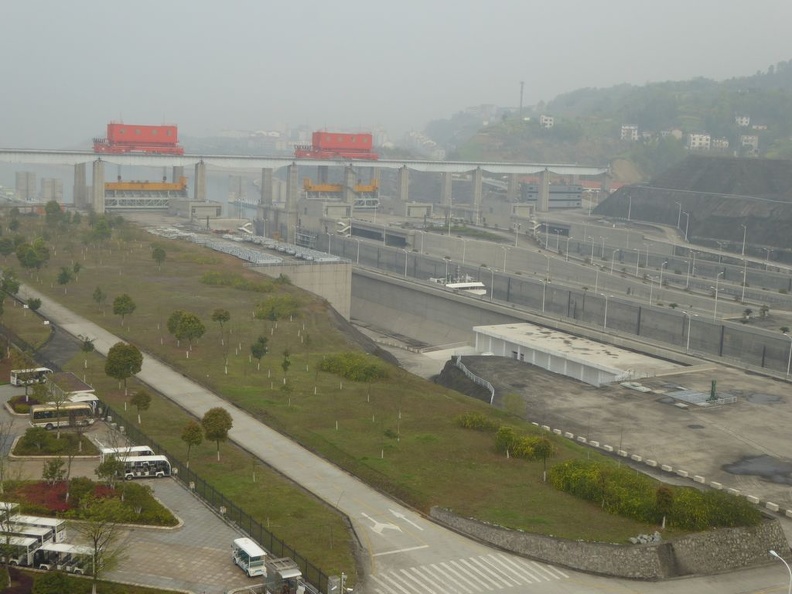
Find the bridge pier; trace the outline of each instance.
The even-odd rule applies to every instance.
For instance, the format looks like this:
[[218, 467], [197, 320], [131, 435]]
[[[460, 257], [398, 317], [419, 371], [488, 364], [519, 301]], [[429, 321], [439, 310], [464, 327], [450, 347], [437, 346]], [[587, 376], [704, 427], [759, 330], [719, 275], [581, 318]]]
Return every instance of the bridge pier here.
[[98, 159], [93, 162], [92, 173], [92, 201], [93, 209], [96, 214], [105, 214], [105, 181], [104, 162], [100, 159]]
[[287, 243], [296, 243], [297, 207], [299, 193], [299, 188], [298, 167], [296, 163], [292, 163], [287, 170], [287, 190], [285, 214], [285, 218], [286, 228], [285, 233], [280, 233]]
[[406, 165], [399, 169], [398, 183], [399, 195], [400, 200], [403, 204], [407, 204], [409, 201], [409, 183], [410, 181], [409, 170]]
[[539, 190], [537, 200], [537, 212], [549, 212], [549, 171], [546, 169], [539, 173]]
[[356, 173], [352, 166], [346, 166], [344, 170], [343, 200], [347, 204], [354, 205], [355, 197]]
[[507, 197], [508, 201], [512, 202], [516, 202], [518, 198], [519, 185], [518, 178], [518, 174], [514, 173], [510, 173], [508, 178]]
[[472, 171], [473, 197], [473, 201], [474, 215], [473, 220], [474, 224], [479, 225], [481, 224], [481, 213], [482, 191], [482, 171], [480, 167]]
[[86, 179], [86, 162], [74, 164], [73, 200], [76, 209], [85, 209], [88, 205], [88, 193]]
[[201, 159], [195, 166], [194, 200], [199, 201], [206, 201], [206, 168], [205, 164]]

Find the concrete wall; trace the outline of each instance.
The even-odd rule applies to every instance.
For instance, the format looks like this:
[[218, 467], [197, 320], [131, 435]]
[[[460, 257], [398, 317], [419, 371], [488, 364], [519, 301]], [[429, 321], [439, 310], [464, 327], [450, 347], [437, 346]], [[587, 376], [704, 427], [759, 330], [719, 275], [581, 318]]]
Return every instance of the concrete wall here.
[[352, 270], [351, 262], [326, 263], [306, 262], [298, 262], [271, 266], [256, 266], [249, 269], [276, 278], [282, 274], [286, 275], [294, 285], [326, 299], [343, 318], [349, 321], [351, 304], [350, 293]]
[[447, 510], [435, 507], [429, 514], [434, 520], [456, 531], [508, 551], [548, 563], [565, 566], [575, 570], [624, 578], [654, 580], [695, 574], [707, 575], [740, 568], [768, 563], [768, 550], [772, 549], [787, 553], [789, 546], [777, 519], [767, 519], [757, 527], [721, 529], [695, 534], [672, 541], [640, 545], [620, 545], [574, 541], [510, 530], [474, 519], [463, 518]]

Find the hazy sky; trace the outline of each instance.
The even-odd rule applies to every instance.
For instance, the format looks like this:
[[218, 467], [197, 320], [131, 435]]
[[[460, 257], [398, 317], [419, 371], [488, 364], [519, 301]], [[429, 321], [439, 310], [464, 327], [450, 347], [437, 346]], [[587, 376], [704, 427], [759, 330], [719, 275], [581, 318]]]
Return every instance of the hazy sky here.
[[471, 106], [486, 103], [517, 106], [521, 79], [525, 81], [525, 106], [574, 89], [705, 77], [719, 80], [752, 73], [792, 57], [789, 29], [792, 18], [791, 0], [541, 0], [342, 0], [338, 1], [294, 0], [0, 0], [0, 82], [0, 147], [87, 148], [92, 137], [104, 135], [108, 120], [137, 124], [177, 123], [183, 135], [207, 136], [223, 129], [264, 129], [301, 124], [352, 132], [381, 126], [395, 136]]

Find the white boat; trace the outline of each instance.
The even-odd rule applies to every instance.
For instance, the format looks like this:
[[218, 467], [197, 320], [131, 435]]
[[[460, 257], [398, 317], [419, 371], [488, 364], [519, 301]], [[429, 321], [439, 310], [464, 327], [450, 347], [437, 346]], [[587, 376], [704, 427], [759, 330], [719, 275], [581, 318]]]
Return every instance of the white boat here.
[[477, 281], [469, 275], [458, 275], [448, 278], [430, 278], [429, 281], [444, 285], [446, 288], [478, 296], [483, 296], [487, 294], [487, 289], [485, 284], [481, 281]]

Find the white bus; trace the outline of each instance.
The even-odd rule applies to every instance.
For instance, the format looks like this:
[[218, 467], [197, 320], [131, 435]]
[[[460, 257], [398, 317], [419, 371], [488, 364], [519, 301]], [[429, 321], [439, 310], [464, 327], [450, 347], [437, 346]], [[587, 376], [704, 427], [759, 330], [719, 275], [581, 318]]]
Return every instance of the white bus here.
[[54, 529], [43, 527], [17, 524], [4, 522], [0, 527], [0, 545], [4, 539], [8, 535], [35, 539], [38, 543], [38, 547], [54, 539]]
[[50, 403], [33, 405], [30, 407], [29, 416], [30, 425], [34, 427], [43, 427], [49, 430], [59, 427], [76, 426], [81, 425], [83, 426], [93, 424], [94, 420], [94, 408], [88, 403], [75, 403], [65, 402], [58, 405]]
[[61, 543], [47, 543], [34, 552], [33, 567], [43, 570], [56, 570], [83, 575], [91, 572], [93, 553], [92, 547], [84, 545], [77, 545]]
[[53, 534], [53, 538], [54, 542], [63, 542], [66, 538], [66, 521], [58, 518], [34, 516], [30, 515], [18, 515], [11, 516], [10, 522], [20, 525], [32, 526], [50, 529]]
[[118, 459], [124, 464], [123, 477], [126, 481], [136, 478], [163, 478], [171, 475], [171, 465], [166, 456], [160, 455], [150, 455], [146, 456], [140, 456], [122, 457]]
[[232, 544], [232, 560], [238, 566], [250, 577], [263, 576], [265, 573], [265, 561], [266, 553], [260, 546], [251, 539], [243, 537], [235, 539]]
[[8, 555], [8, 562], [10, 565], [27, 566], [32, 566], [34, 561], [34, 553], [40, 546], [38, 541], [34, 538], [14, 536], [8, 536], [0, 534], [0, 562], [6, 562], [6, 555]]
[[24, 386], [42, 383], [46, 383], [48, 377], [52, 372], [52, 370], [48, 368], [42, 367], [40, 368], [23, 369], [15, 370], [11, 370], [10, 375], [10, 383], [14, 386]]
[[135, 457], [152, 456], [156, 454], [150, 446], [141, 446], [111, 447], [104, 447], [100, 449], [100, 462], [104, 462], [110, 455], [120, 459], [124, 459], [128, 457]]

